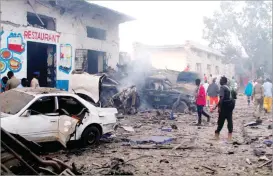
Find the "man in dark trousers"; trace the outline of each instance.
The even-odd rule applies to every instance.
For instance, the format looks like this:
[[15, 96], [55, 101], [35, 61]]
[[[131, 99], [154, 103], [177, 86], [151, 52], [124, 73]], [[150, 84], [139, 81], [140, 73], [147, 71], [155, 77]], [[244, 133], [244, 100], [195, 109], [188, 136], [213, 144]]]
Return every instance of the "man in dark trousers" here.
[[227, 126], [228, 128], [228, 139], [229, 141], [232, 139], [233, 125], [232, 115], [235, 104], [235, 100], [232, 97], [231, 91], [229, 87], [227, 85], [227, 79], [224, 75], [220, 80], [220, 86], [221, 84], [220, 90], [219, 97], [220, 95], [220, 100], [218, 104], [214, 109], [216, 109], [217, 106], [218, 108], [219, 115], [218, 120], [218, 126], [215, 132], [215, 139], [218, 140], [219, 140], [219, 136], [220, 132], [222, 129], [226, 119], [228, 124]]
[[213, 107], [218, 104], [219, 87], [216, 83], [216, 79], [214, 78], [212, 82], [209, 86], [207, 90], [207, 95], [208, 93], [209, 98], [210, 112], [213, 112]]
[[198, 126], [201, 125], [202, 119], [202, 114], [207, 117], [207, 121], [209, 122], [210, 121], [210, 117], [203, 109], [203, 108], [206, 104], [206, 94], [204, 86], [200, 84], [201, 82], [200, 78], [195, 80], [197, 88], [196, 89], [196, 101], [198, 117], [198, 122], [197, 124]]

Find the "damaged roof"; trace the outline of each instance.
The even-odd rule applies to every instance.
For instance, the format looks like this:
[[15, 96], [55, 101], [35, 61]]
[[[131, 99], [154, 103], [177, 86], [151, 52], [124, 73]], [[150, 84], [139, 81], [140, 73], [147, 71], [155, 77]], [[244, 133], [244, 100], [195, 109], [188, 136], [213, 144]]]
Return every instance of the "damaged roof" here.
[[130, 16], [125, 14], [108, 8], [92, 3], [91, 2], [93, 1], [81, 0], [38, 0], [41, 1], [44, 3], [50, 4], [51, 6], [60, 7], [65, 9], [65, 11], [73, 12], [78, 11], [84, 12], [84, 10], [95, 13], [95, 14], [96, 15], [90, 18], [95, 18], [95, 16], [99, 16], [103, 17], [107, 19], [117, 21], [118, 23], [122, 23], [130, 21], [136, 20], [136, 19]]
[[200, 44], [199, 43], [187, 40], [185, 43], [186, 44], [172, 45], [148, 45], [140, 43], [134, 43], [135, 47], [140, 47], [148, 49], [163, 50], [167, 50], [182, 49], [186, 47], [193, 48], [209, 53], [222, 57], [224, 57], [224, 55], [219, 51], [204, 45]]

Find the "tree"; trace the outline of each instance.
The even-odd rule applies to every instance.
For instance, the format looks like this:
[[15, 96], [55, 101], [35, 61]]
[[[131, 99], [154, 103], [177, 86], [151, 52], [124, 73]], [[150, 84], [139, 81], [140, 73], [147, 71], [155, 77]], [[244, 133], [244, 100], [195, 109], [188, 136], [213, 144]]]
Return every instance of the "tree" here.
[[242, 2], [234, 1], [228, 2], [223, 0], [220, 4], [220, 11], [215, 11], [212, 17], [204, 17], [204, 21], [205, 27], [203, 31], [203, 38], [210, 42], [209, 46], [222, 51], [227, 56], [225, 61], [228, 62], [238, 63], [243, 57], [247, 57], [251, 67], [252, 73], [252, 77], [254, 77], [255, 71], [262, 66], [267, 73], [272, 74], [272, 1], [248, 1]]

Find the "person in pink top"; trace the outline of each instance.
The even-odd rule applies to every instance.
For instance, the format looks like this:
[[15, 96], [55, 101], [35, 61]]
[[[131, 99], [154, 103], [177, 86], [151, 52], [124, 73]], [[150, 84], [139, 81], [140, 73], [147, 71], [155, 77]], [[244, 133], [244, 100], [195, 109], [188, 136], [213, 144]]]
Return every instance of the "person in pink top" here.
[[202, 119], [202, 113], [206, 118], [207, 116], [207, 121], [210, 122], [210, 115], [207, 114], [203, 109], [203, 108], [206, 104], [206, 94], [204, 86], [200, 84], [201, 82], [201, 80], [200, 79], [196, 79], [195, 82], [197, 87], [196, 92], [196, 101], [198, 117], [198, 121], [197, 125], [201, 125]]

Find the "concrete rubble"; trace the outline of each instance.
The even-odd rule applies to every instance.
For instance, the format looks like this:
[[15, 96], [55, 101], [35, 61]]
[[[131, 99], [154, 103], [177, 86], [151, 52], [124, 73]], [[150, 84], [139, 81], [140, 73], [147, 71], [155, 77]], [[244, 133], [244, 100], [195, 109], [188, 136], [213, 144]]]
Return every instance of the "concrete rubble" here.
[[[79, 149], [75, 148], [73, 149], [61, 150], [48, 154], [65, 161], [70, 166], [73, 162], [85, 175], [186, 175], [190, 176], [221, 175], [272, 175], [272, 130], [268, 129], [268, 125], [272, 125], [272, 119], [271, 114], [265, 114], [261, 117], [262, 122], [255, 125], [245, 125], [255, 120], [253, 113], [253, 106], [248, 107], [247, 102], [245, 97], [239, 95], [234, 112], [234, 137], [232, 142], [227, 142], [227, 131], [226, 124], [222, 131], [220, 141], [213, 140], [214, 131], [216, 127], [217, 119], [217, 112], [212, 113], [213, 118], [210, 123], [203, 122], [203, 126], [199, 127], [194, 125], [197, 115], [195, 114], [175, 114], [175, 119], [170, 121], [170, 112], [166, 110], [164, 112], [153, 110], [148, 110], [132, 115], [126, 115], [119, 120], [120, 126], [115, 133], [102, 139], [100, 145], [92, 148], [90, 147]], [[161, 130], [167, 127], [172, 130]]]

